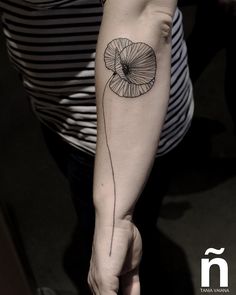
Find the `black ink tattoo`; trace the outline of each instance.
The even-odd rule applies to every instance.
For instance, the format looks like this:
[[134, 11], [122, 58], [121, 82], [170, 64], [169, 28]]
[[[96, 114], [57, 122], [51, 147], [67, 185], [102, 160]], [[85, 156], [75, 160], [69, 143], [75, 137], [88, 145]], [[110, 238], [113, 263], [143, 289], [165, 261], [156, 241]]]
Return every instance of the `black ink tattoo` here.
[[134, 98], [146, 93], [151, 89], [155, 81], [156, 73], [156, 58], [154, 50], [148, 45], [144, 43], [140, 42], [134, 43], [128, 39], [124, 38], [120, 38], [114, 40], [109, 43], [105, 51], [104, 58], [105, 64], [108, 69], [113, 71], [113, 77], [110, 82], [109, 86], [112, 91], [121, 97]]
[[105, 93], [108, 85], [111, 90], [120, 97], [125, 98], [136, 98], [148, 92], [153, 86], [155, 82], [157, 66], [155, 51], [148, 44], [141, 42], [137, 42], [135, 43], [126, 38], [118, 38], [111, 41], [107, 46], [104, 55], [105, 66], [114, 73], [112, 75], [107, 81], [103, 92], [102, 103], [104, 127], [106, 144], [109, 156], [112, 173], [114, 201], [113, 206], [113, 215], [112, 230], [109, 255], [111, 257], [114, 234], [116, 209], [116, 201], [117, 203], [115, 172], [113, 163], [111, 150], [109, 145], [106, 125], [105, 110], [104, 99], [105, 101]]

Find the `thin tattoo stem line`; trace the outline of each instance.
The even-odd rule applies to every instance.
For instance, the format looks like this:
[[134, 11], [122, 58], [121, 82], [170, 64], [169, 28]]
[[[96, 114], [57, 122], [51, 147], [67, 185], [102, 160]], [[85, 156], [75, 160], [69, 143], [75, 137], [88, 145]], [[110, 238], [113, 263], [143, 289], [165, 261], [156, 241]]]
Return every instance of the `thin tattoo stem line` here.
[[108, 140], [105, 112], [105, 92], [109, 83], [110, 90], [114, 92], [117, 96], [125, 98], [136, 98], [150, 91], [154, 84], [156, 75], [156, 67], [157, 69], [155, 51], [148, 44], [141, 42], [133, 42], [126, 38], [117, 38], [109, 42], [104, 53], [104, 60], [106, 68], [112, 71], [113, 74], [106, 83], [103, 91], [102, 102], [104, 129], [106, 144], [109, 156], [113, 181], [114, 197], [113, 214], [111, 240], [109, 255], [111, 257], [115, 227], [116, 205], [117, 200], [115, 174], [111, 151]]
[[109, 83], [115, 74], [113, 75], [112, 75], [106, 83], [104, 89], [102, 99], [103, 118], [105, 135], [106, 144], [108, 151], [110, 162], [112, 172], [113, 186], [114, 197], [113, 210], [112, 230], [111, 237], [110, 248], [109, 252], [109, 256], [111, 256], [114, 236], [115, 223], [116, 205], [117, 198], [116, 195], [116, 188], [115, 175], [111, 152], [108, 141], [107, 129], [106, 125], [105, 110], [104, 99], [105, 101], [105, 92]]

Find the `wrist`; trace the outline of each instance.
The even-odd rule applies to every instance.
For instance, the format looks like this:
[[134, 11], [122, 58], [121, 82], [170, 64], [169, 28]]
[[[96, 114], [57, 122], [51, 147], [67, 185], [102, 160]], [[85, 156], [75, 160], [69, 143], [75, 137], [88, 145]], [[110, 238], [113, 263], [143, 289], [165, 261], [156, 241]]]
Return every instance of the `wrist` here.
[[128, 209], [124, 208], [121, 208], [121, 206], [117, 206], [114, 212], [114, 203], [110, 202], [111, 203], [106, 202], [102, 202], [102, 204], [98, 206], [95, 205], [95, 213], [96, 221], [100, 222], [101, 224], [105, 224], [108, 226], [112, 226], [114, 222], [117, 225], [128, 222], [132, 222], [133, 214], [133, 210]]
[[130, 228], [133, 224], [132, 220], [132, 216], [131, 214], [127, 214], [120, 216], [121, 215], [117, 216], [117, 214], [113, 220], [113, 217], [112, 212], [107, 213], [99, 211], [96, 211], [95, 214], [95, 219], [96, 227], [113, 227], [113, 225], [117, 228], [130, 229]]

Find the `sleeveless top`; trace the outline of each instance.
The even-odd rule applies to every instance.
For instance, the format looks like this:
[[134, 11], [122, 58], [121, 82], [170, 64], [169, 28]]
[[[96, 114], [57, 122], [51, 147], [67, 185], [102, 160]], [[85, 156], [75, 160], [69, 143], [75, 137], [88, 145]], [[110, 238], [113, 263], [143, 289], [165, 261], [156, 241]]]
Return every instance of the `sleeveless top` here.
[[[32, 109], [40, 121], [57, 133], [61, 138], [78, 149], [93, 155], [95, 154], [97, 134], [97, 122], [95, 92], [95, 51], [98, 34], [103, 12], [102, 6], [99, 0], [0, 0], [0, 7], [2, 11], [2, 23], [9, 57], [13, 65], [21, 74], [24, 87], [31, 103]], [[182, 140], [190, 125], [194, 110], [192, 87], [189, 75], [186, 45], [183, 38], [182, 13], [177, 9], [173, 18], [172, 37], [171, 72], [171, 82], [169, 102], [156, 156], [160, 156], [171, 150]]]

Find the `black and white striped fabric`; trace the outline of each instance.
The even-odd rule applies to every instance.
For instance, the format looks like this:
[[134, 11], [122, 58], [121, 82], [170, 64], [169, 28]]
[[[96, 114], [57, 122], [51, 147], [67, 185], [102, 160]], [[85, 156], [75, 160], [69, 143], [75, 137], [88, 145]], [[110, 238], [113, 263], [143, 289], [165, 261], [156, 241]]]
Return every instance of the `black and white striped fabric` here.
[[[91, 154], [95, 154], [97, 127], [94, 69], [95, 65], [95, 50], [99, 28], [103, 11], [100, 0], [0, 0], [0, 6], [2, 10], [2, 20], [4, 33], [6, 37], [8, 53], [11, 61], [22, 76], [23, 83], [31, 102], [32, 108], [39, 120], [60, 135], [65, 141], [81, 150]], [[186, 45], [183, 39], [182, 18], [181, 12], [177, 9], [173, 20], [172, 39], [172, 53], [171, 84], [169, 104], [157, 152], [157, 156], [165, 154], [179, 143], [189, 128], [193, 112], [192, 86], [189, 76]]]

